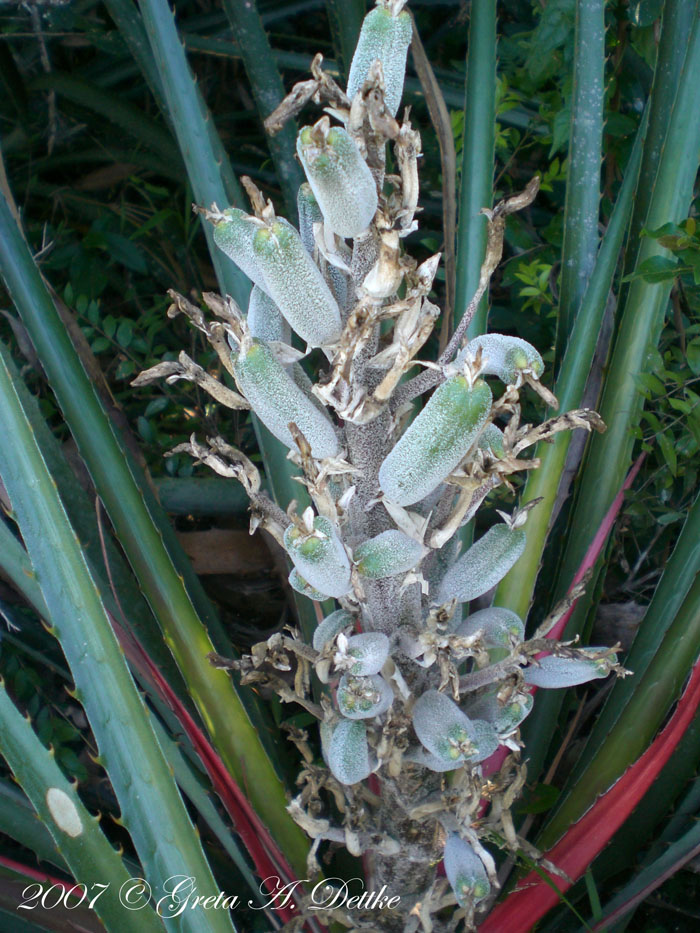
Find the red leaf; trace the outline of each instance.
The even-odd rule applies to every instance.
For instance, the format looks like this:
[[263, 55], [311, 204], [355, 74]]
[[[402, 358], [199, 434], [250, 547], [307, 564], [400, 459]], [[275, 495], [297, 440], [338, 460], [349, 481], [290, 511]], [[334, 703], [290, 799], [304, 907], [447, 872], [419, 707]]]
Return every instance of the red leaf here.
[[[253, 860], [257, 873], [261, 879], [278, 878], [286, 884], [297, 880], [286, 858], [208, 740], [151, 659], [131, 633], [126, 631], [114, 617], [110, 616], [115, 631], [128, 658], [153, 685], [163, 700], [176, 716], [202, 762], [216, 791], [225, 807], [236, 829]], [[273, 907], [285, 923], [296, 915], [296, 909], [291, 906]]]
[[[691, 722], [700, 704], [700, 661], [696, 661], [687, 686], [669, 722], [644, 753], [559, 841], [545, 856], [575, 881], [579, 879], [640, 802], [666, 763]], [[531, 872], [507, 898], [492, 911], [479, 928], [480, 933], [526, 933], [559, 901], [555, 890], [535, 872]], [[562, 892], [567, 890], [571, 885], [563, 879], [550, 874], [551, 882]]]

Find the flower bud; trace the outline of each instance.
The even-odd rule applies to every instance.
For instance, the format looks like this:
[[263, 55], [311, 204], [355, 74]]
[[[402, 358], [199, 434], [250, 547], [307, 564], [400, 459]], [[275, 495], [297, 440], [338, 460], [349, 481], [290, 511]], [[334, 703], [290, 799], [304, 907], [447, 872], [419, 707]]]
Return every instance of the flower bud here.
[[448, 379], [438, 387], [424, 408], [404, 433], [381, 465], [379, 472], [380, 486], [387, 498], [402, 506], [414, 504], [432, 492], [458, 465], [465, 456], [483, 428], [491, 407], [492, 399], [491, 391], [483, 380], [477, 379], [472, 387], [462, 375]]
[[333, 525], [327, 518], [318, 515], [313, 522], [313, 531], [306, 533], [295, 525], [288, 526], [284, 534], [284, 545], [297, 570], [310, 585], [326, 596], [338, 597], [346, 595], [351, 589], [350, 575], [351, 571], [349, 559]]
[[313, 457], [320, 459], [336, 456], [340, 448], [333, 424], [325, 413], [318, 408], [295, 382], [293, 377], [275, 357], [271, 350], [264, 342], [254, 340], [246, 352], [234, 356], [234, 374], [240, 391], [247, 399], [256, 414], [275, 437], [291, 449], [296, 449], [296, 445], [288, 426], [293, 421], [309, 442]]
[[386, 6], [378, 6], [365, 17], [351, 65], [347, 90], [347, 94], [351, 101], [367, 79], [369, 69], [375, 60], [381, 60], [384, 75], [386, 108], [394, 117], [397, 113], [402, 97], [407, 55], [412, 36], [412, 25], [410, 15], [403, 9], [396, 17]]
[[356, 676], [352, 674], [344, 674], [340, 681], [337, 692], [338, 708], [344, 717], [355, 720], [370, 718], [381, 715], [388, 710], [395, 698], [391, 688], [381, 676], [377, 674], [369, 676]]
[[398, 530], [388, 530], [362, 543], [354, 550], [354, 561], [359, 574], [371, 579], [380, 579], [409, 571], [421, 560], [423, 549], [420, 543]]
[[307, 126], [300, 131], [297, 142], [297, 151], [310, 185], [322, 212], [325, 223], [332, 232], [343, 238], [356, 237], [368, 228], [376, 212], [378, 204], [376, 184], [352, 137], [341, 127], [328, 127], [328, 118], [324, 118], [313, 127]]
[[485, 593], [497, 584], [509, 571], [523, 553], [526, 542], [526, 534], [523, 528], [512, 528], [506, 524], [499, 524], [494, 526], [468, 549], [446, 573], [439, 590], [438, 601], [443, 604], [453, 598], [460, 602], [468, 602]]
[[291, 326], [308, 345], [314, 347], [330, 345], [338, 341], [342, 328], [340, 314], [337, 303], [319, 270], [304, 247], [299, 235], [290, 224], [278, 218], [268, 227], [258, 229], [253, 242], [253, 253], [264, 276], [267, 291]]
[[477, 448], [485, 451], [496, 458], [505, 456], [504, 437], [503, 433], [494, 423], [489, 423], [480, 435], [477, 441]]

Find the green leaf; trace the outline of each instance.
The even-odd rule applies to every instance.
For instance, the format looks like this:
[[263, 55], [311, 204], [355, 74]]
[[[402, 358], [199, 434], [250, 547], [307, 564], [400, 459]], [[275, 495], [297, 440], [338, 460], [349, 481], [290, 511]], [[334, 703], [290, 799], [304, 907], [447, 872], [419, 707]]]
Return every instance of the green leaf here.
[[644, 261], [638, 266], [634, 272], [623, 279], [624, 282], [633, 281], [640, 278], [649, 283], [658, 283], [674, 280], [682, 268], [676, 260], [659, 255], [655, 255]]
[[687, 344], [686, 351], [686, 358], [689, 366], [694, 375], [700, 376], [700, 337], [694, 338]]
[[[0, 447], [0, 474], [17, 517], [32, 565], [36, 568], [54, 632], [60, 641], [119, 804], [121, 816], [130, 833], [151, 883], [160, 887], [172, 875], [184, 872], [213, 892], [216, 886], [196, 835], [148, 721], [148, 715], [126, 665], [94, 581], [38, 447], [29, 422], [4, 364], [0, 364], [0, 430], [14, 442]], [[232, 929], [226, 917], [202, 917], [187, 919], [182, 929], [203, 930]], [[78, 817], [80, 832], [75, 835], [64, 829], [64, 837], [77, 838], [85, 833], [85, 819]], [[33, 764], [33, 758], [18, 754], [17, 765]], [[78, 807], [72, 797], [71, 826], [77, 826], [72, 812]], [[94, 677], [95, 665], [99, 665], [100, 679]], [[66, 853], [69, 849], [65, 838], [60, 839]], [[138, 772], [133, 769], [134, 759], [139, 761]]]

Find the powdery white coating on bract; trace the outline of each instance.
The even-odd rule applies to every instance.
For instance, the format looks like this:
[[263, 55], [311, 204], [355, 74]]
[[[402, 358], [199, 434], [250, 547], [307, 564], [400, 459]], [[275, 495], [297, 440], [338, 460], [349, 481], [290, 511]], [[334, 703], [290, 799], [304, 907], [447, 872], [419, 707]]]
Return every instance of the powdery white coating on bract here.
[[390, 643], [388, 638], [385, 634], [377, 632], [368, 632], [352, 636], [348, 639], [346, 652], [349, 656], [358, 660], [350, 670], [350, 674], [366, 676], [377, 674], [382, 668], [389, 654]]
[[286, 221], [278, 219], [268, 228], [258, 230], [253, 241], [254, 255], [263, 273], [268, 292], [294, 331], [312, 347], [326, 346], [338, 342], [342, 328], [340, 314], [337, 303], [319, 270], [304, 247], [297, 231]]
[[84, 827], [79, 812], [72, 799], [62, 790], [51, 786], [46, 793], [46, 803], [52, 817], [58, 828], [72, 838], [77, 838], [83, 833]]
[[398, 530], [391, 529], [381, 533], [375, 537], [364, 542], [355, 549], [353, 557], [359, 573], [371, 579], [379, 579], [409, 571], [420, 561], [423, 549], [420, 543]]
[[533, 707], [534, 699], [531, 693], [518, 693], [505, 704], [499, 703], [496, 690], [480, 697], [466, 706], [465, 711], [470, 718], [485, 720], [490, 723], [499, 735], [506, 735], [512, 733], [529, 714]]
[[414, 746], [404, 753], [403, 759], [425, 767], [434, 772], [446, 772], [455, 770], [463, 766], [463, 760], [455, 761], [441, 759], [430, 753], [421, 746]]
[[392, 689], [380, 675], [376, 674], [371, 676], [359, 677], [352, 674], [344, 674], [338, 685], [337, 696], [338, 708], [344, 717], [354, 720], [365, 719], [381, 715], [389, 709], [392, 704], [394, 697]]
[[495, 457], [502, 457], [505, 453], [503, 432], [493, 423], [489, 423], [480, 435], [477, 441], [477, 447], [490, 453]]
[[497, 749], [499, 745], [499, 740], [497, 732], [493, 724], [483, 719], [471, 719], [472, 724], [475, 734], [475, 743], [477, 750], [475, 754], [471, 756], [469, 760], [473, 762], [480, 762], [485, 760], [491, 756]]
[[309, 183], [305, 182], [300, 185], [297, 196], [297, 204], [299, 220], [299, 232], [302, 243], [309, 255], [313, 256], [316, 248], [313, 228], [313, 224], [323, 222], [323, 216], [321, 209]]
[[341, 449], [333, 425], [327, 415], [317, 407], [295, 382], [293, 377], [275, 357], [272, 351], [264, 342], [255, 340], [244, 357], [240, 353], [234, 356], [234, 372], [239, 389], [249, 402], [255, 413], [275, 437], [291, 449], [298, 449], [288, 427], [290, 422], [295, 422], [310, 444], [313, 456], [319, 459], [336, 456]]
[[346, 610], [341, 609], [332, 613], [321, 621], [314, 631], [312, 642], [313, 648], [317, 651], [321, 651], [325, 644], [346, 628], [354, 624], [353, 616]]
[[444, 853], [444, 862], [445, 872], [458, 902], [461, 907], [468, 907], [486, 897], [490, 891], [490, 885], [485, 867], [475, 850], [456, 833], [451, 833], [446, 843]]
[[347, 94], [351, 101], [367, 79], [369, 70], [374, 61], [378, 59], [382, 62], [385, 85], [385, 103], [388, 111], [395, 117], [402, 97], [407, 54], [412, 36], [412, 25], [410, 15], [404, 10], [394, 17], [388, 9], [379, 7], [372, 10], [364, 19], [356, 49], [352, 60], [347, 89]]
[[512, 568], [524, 551], [526, 540], [526, 534], [523, 528], [511, 529], [507, 524], [500, 524], [493, 527], [467, 550], [447, 572], [439, 589], [438, 602], [442, 603], [454, 598], [459, 602], [467, 602], [484, 594], [498, 583]]
[[284, 545], [297, 570], [312, 587], [327, 596], [338, 598], [347, 594], [351, 588], [351, 569], [348, 557], [333, 525], [326, 517], [319, 516], [314, 519], [314, 529], [317, 534], [305, 535], [293, 525], [288, 527], [284, 534]]
[[351, 785], [367, 778], [371, 772], [366, 734], [366, 727], [362, 721], [345, 719], [340, 721], [335, 728], [331, 739], [328, 745], [328, 761], [329, 767], [335, 778], [342, 784]]
[[[543, 688], [566, 688], [589, 682], [594, 679], [605, 678], [609, 672], [609, 665], [603, 661], [546, 656], [538, 659], [536, 663], [523, 668], [523, 676], [525, 683]], [[588, 649], [595, 651], [600, 651], [605, 649]]]
[[463, 376], [456, 376], [439, 385], [425, 407], [403, 434], [382, 464], [379, 471], [380, 486], [386, 497], [401, 506], [414, 504], [432, 492], [457, 466], [467, 453], [481, 431], [491, 408], [492, 398], [491, 391], [483, 380], [477, 380], [471, 389]]
[[436, 690], [428, 690], [418, 698], [413, 709], [413, 724], [417, 737], [427, 751], [444, 761], [455, 761], [474, 760], [479, 754], [476, 731], [471, 721], [450, 698]]
[[[297, 199], [300, 237], [305, 248], [311, 257], [315, 256], [316, 246], [313, 229], [313, 224], [323, 222], [323, 215], [317, 201], [309, 184], [305, 181], [299, 188]], [[351, 281], [347, 274], [337, 267], [327, 263], [322, 273], [340, 309], [345, 311], [354, 295], [350, 295], [350, 285]]]
[[214, 224], [213, 239], [218, 248], [228, 256], [244, 273], [249, 279], [264, 291], [268, 291], [263, 273], [254, 254], [253, 243], [256, 234], [260, 227], [254, 218], [237, 208], [229, 208], [223, 212], [227, 219]]
[[316, 132], [310, 127], [303, 127], [297, 138], [297, 152], [310, 185], [322, 212], [326, 226], [340, 237], [349, 238], [356, 237], [368, 228], [377, 210], [378, 200], [375, 182], [367, 165], [351, 136], [342, 127], [331, 127], [323, 141], [321, 132]]
[[326, 595], [317, 590], [308, 583], [298, 572], [294, 567], [290, 573], [288, 580], [289, 584], [294, 590], [310, 599], [317, 601], [323, 601], [326, 597]]
[[538, 351], [530, 344], [521, 338], [497, 334], [486, 334], [472, 339], [458, 357], [460, 363], [467, 357], [474, 359], [478, 350], [482, 349], [482, 359], [484, 364], [483, 373], [495, 375], [506, 384], [516, 384], [520, 370], [526, 369], [531, 370], [538, 379], [544, 370], [544, 363]]
[[513, 639], [522, 642], [524, 635], [524, 626], [519, 616], [509, 609], [498, 607], [491, 607], [472, 614], [460, 625], [457, 631], [458, 635], [469, 636], [482, 629], [484, 643], [489, 646], [498, 647], [508, 647]]
[[271, 340], [291, 344], [291, 328], [274, 302], [259, 286], [255, 285], [251, 291], [248, 308], [247, 321], [251, 335], [255, 338], [267, 341]]
[[329, 722], [322, 720], [319, 726], [321, 746], [321, 751], [323, 759], [327, 766], [329, 765], [328, 754], [333, 732], [333, 728]]

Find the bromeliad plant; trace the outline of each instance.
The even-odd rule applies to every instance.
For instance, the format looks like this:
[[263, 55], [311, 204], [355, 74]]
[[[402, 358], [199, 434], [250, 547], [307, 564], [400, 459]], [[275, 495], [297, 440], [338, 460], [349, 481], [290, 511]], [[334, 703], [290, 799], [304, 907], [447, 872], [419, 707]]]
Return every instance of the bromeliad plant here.
[[[603, 587], [588, 582], [640, 461], [625, 480], [642, 416], [652, 428], [644, 482], [657, 445], [669, 466], [654, 488], [683, 473], [687, 504], [697, 449], [697, 263], [692, 199], [700, 149], [700, 25], [694, 0], [627, 7], [580, 0], [525, 11], [526, 77], [512, 71], [521, 37], [503, 36], [498, 84], [496, 3], [471, 0], [465, 97], [433, 70], [413, 24], [400, 3], [381, 3], [366, 18], [362, 0], [326, 0], [337, 57], [286, 97], [275, 64], [298, 68], [298, 54], [271, 48], [252, 0], [222, 0], [236, 42], [204, 36], [187, 0], [177, 0], [178, 30], [166, 0], [106, 0], [93, 20], [90, 2], [67, 10], [73, 31], [85, 27], [74, 77], [51, 69], [28, 84], [1, 44], [2, 126], [18, 117], [22, 128], [4, 139], [9, 176], [29, 200], [19, 211], [0, 170], [0, 271], [18, 315], [15, 346], [32, 344], [50, 387], [42, 399], [74, 436], [101, 506], [78, 483], [10, 353], [0, 346], [0, 410], [2, 501], [0, 567], [22, 602], [21, 629], [4, 637], [9, 646], [55, 673], [92, 753], [87, 781], [53, 734], [48, 737], [38, 687], [15, 708], [21, 680], [3, 644], [0, 751], [22, 790], [0, 775], [1, 865], [37, 877], [10, 838], [53, 864], [45, 883], [92, 895], [63, 921], [92, 930], [98, 916], [109, 929], [314, 929], [324, 921], [360, 929], [440, 930], [478, 923], [486, 931], [567, 933], [621, 916], [697, 851], [700, 673], [700, 499], [676, 535], [663, 500], [653, 504], [670, 555], [625, 663], [635, 676], [615, 679], [574, 767], [564, 779], [556, 768], [579, 717], [562, 685], [584, 683], [616, 667], [613, 648], [587, 648], [590, 612]], [[283, 630], [237, 659], [137, 457], [125, 450], [116, 411], [67, 308], [45, 283], [67, 259], [31, 255], [33, 205], [55, 191], [57, 162], [36, 159], [37, 122], [25, 102], [49, 94], [50, 146], [62, 128], [57, 101], [75, 105], [100, 148], [70, 164], [101, 166], [115, 122], [139, 141], [120, 153], [121, 167], [180, 183], [183, 167], [201, 215], [219, 288], [200, 305], [173, 293], [173, 308], [210, 341], [221, 382], [184, 352], [155, 368], [149, 378], [188, 379], [237, 412], [245, 449], [254, 428], [262, 457], [255, 465], [225, 438], [194, 436], [183, 448], [246, 489], [254, 522], [274, 535], [288, 557], [301, 631]], [[269, 117], [269, 150], [280, 184], [279, 213], [247, 179], [247, 203], [186, 59], [186, 47], [243, 61], [260, 118]], [[440, 147], [445, 260], [415, 251], [417, 221], [435, 208], [432, 166], [422, 173], [426, 214], [418, 214], [419, 135], [400, 106], [408, 45]], [[130, 876], [143, 876], [158, 894], [181, 872], [204, 894], [252, 892], [258, 903], [238, 911], [126, 912], [115, 894]], [[366, 885], [381, 896], [310, 913], [297, 884], [342, 847], [363, 858]], [[121, 212], [91, 225], [91, 247], [126, 257], [116, 281], [121, 299], [126, 267], [151, 297], [149, 237], [168, 241], [172, 227], [134, 224]], [[490, 326], [526, 339], [487, 332], [488, 293], [509, 218], [508, 247], [540, 245], [544, 254], [506, 268], [498, 289], [520, 280], [538, 312], [557, 305], [558, 335], [534, 337], [535, 315], [510, 318], [496, 299]], [[494, 151], [506, 166], [497, 184], [512, 193], [550, 128], [553, 151], [565, 144], [569, 101], [568, 161], [556, 161], [522, 192], [493, 205]], [[303, 766], [296, 792], [276, 726], [263, 701], [277, 691]], [[159, 118], [112, 92], [137, 63]], [[673, 383], [664, 424], [688, 418], [671, 444], [639, 392], [664, 398]], [[592, 435], [573, 498], [567, 498], [576, 426]], [[601, 907], [594, 890], [622, 864], [635, 878]], [[562, 216], [563, 243], [552, 221], [542, 241], [534, 231], [548, 196]], [[681, 801], [639, 869], [635, 856], [675, 799]], [[606, 116], [611, 138], [624, 121], [638, 126], [633, 148], [602, 142]], [[262, 911], [261, 878], [295, 893]], [[67, 24], [32, 10], [37, 42]], [[95, 301], [86, 301], [86, 320], [105, 331], [100, 354], [112, 333]], [[654, 356], [673, 285], [674, 327], [664, 329], [664, 358]], [[0, 888], [0, 926], [17, 922], [5, 886]], [[605, 165], [607, 227], [600, 237], [601, 155]], [[505, 514], [486, 531], [483, 504], [495, 500]], [[513, 863], [533, 869], [514, 891], [506, 883]], [[294, 118], [310, 103], [324, 106], [299, 133]], [[349, 881], [358, 869], [340, 854], [330, 869]], [[167, 218], [180, 223], [171, 190], [159, 189]], [[555, 406], [564, 413], [533, 427], [538, 405]], [[87, 49], [93, 43], [105, 85], [96, 87]], [[546, 82], [553, 61], [574, 80]], [[124, 391], [120, 399], [139, 412], [143, 394]], [[615, 335], [604, 369], [606, 317]], [[315, 896], [327, 904], [338, 894], [320, 883]], [[29, 149], [33, 169], [24, 177], [18, 154]], [[118, 812], [120, 829], [91, 814]], [[265, 16], [287, 15], [288, 5], [271, 3]], [[605, 68], [621, 83], [605, 94]], [[526, 777], [524, 813], [513, 807]], [[480, 531], [473, 544], [469, 521], [477, 513]]]
[[[587, 409], [569, 411], [535, 426], [521, 423], [521, 392], [531, 389], [555, 410], [558, 401], [542, 383], [544, 361], [535, 346], [503, 333], [467, 338], [467, 328], [501, 258], [507, 216], [533, 203], [539, 179], [487, 212], [487, 248], [476, 293], [438, 361], [417, 360], [441, 314], [429, 297], [441, 256], [418, 263], [403, 245], [417, 228], [419, 136], [406, 112], [397, 120], [412, 24], [401, 0], [381, 1], [364, 21], [344, 92], [315, 59], [312, 80], [296, 86], [266, 123], [276, 131], [313, 97], [327, 113], [298, 133], [297, 151], [307, 177], [298, 194], [298, 231], [246, 177], [253, 213], [212, 205], [197, 208], [213, 227], [213, 241], [254, 283], [246, 314], [230, 295], [204, 294], [209, 315], [174, 291], [169, 316], [183, 314], [208, 340], [239, 392], [217, 382], [185, 354], [143, 372], [133, 384], [188, 379], [234, 410], [248, 408], [286, 448], [311, 501], [303, 510], [294, 499], [284, 513], [264, 492], [258, 469], [222, 436], [175, 447], [243, 484], [251, 499], [252, 529], [263, 527], [283, 546], [293, 566], [288, 583], [304, 598], [338, 603], [305, 642], [298, 632], [276, 634], [240, 661], [215, 660], [244, 672], [243, 683], [267, 685], [317, 717], [325, 767], [308, 761], [289, 812], [314, 841], [307, 863], [311, 876], [320, 870], [316, 857], [321, 842], [344, 843], [354, 856], [366, 856], [367, 885], [401, 899], [394, 910], [331, 911], [356, 929], [403, 929], [417, 908], [436, 930], [445, 925], [436, 916], [456, 900], [470, 928], [479, 905], [498, 887], [494, 858], [485, 842], [500, 838], [511, 851], [537, 852], [516, 834], [510, 809], [525, 781], [518, 727], [533, 708], [532, 687], [563, 688], [621, 672], [613, 648], [587, 648], [546, 638], [571, 603], [562, 602], [529, 639], [519, 615], [497, 604], [468, 615], [468, 604], [493, 590], [517, 562], [527, 546], [526, 522], [536, 500], [507, 514], [469, 547], [461, 548], [460, 531], [494, 490], [539, 464], [522, 452], [566, 429], [605, 430], [599, 415]], [[396, 174], [386, 173], [386, 147], [392, 146]], [[452, 892], [435, 873], [443, 857]], [[418, 364], [427, 369], [406, 382], [405, 375]], [[305, 352], [292, 347], [292, 331], [306, 346]], [[323, 688], [312, 690], [312, 670]], [[411, 402], [426, 395], [418, 413]], [[294, 673], [293, 689], [283, 674]]]

